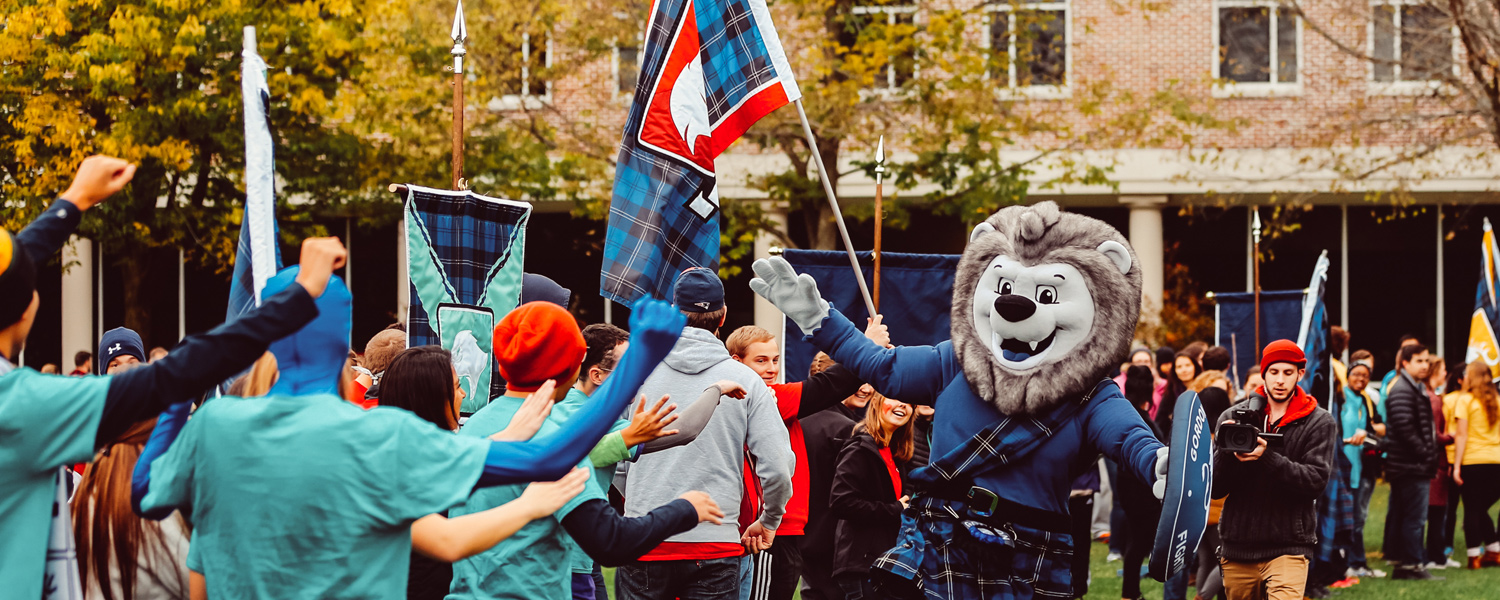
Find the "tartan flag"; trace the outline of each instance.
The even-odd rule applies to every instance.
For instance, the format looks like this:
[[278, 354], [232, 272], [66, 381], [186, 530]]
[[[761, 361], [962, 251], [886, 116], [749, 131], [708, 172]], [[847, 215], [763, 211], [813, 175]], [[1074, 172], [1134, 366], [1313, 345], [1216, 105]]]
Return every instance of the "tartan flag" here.
[[714, 160], [760, 118], [801, 97], [764, 0], [654, 0], [647, 26], [641, 73], [624, 133], [616, 170], [601, 276], [601, 295], [627, 305], [644, 295], [667, 298], [677, 273], [694, 266], [716, 267], [719, 254], [719, 199]]
[[520, 304], [526, 227], [531, 213], [531, 204], [487, 197], [466, 191], [452, 191], [410, 186], [404, 208], [407, 250], [407, 269], [411, 300], [406, 317], [408, 347], [439, 345], [453, 353], [454, 367], [467, 394], [460, 411], [471, 414], [488, 403], [493, 385], [500, 380], [495, 361], [491, 358], [493, 329], [497, 321]]
[[1481, 273], [1475, 300], [1475, 309], [1471, 319], [1471, 327], [1465, 361], [1470, 362], [1481, 360], [1488, 365], [1495, 380], [1500, 381], [1500, 344], [1497, 340], [1494, 325], [1500, 318], [1500, 301], [1496, 301], [1500, 293], [1497, 284], [1500, 280], [1497, 276], [1497, 264], [1500, 260], [1500, 254], [1490, 222], [1486, 217], [1483, 227]]
[[267, 67], [253, 46], [253, 28], [247, 27], [246, 41], [242, 54], [242, 95], [244, 114], [246, 161], [245, 174], [246, 196], [240, 235], [236, 250], [226, 321], [231, 321], [260, 304], [262, 291], [268, 279], [282, 268], [275, 211], [274, 182], [274, 144], [268, 121], [269, 92], [265, 77]]

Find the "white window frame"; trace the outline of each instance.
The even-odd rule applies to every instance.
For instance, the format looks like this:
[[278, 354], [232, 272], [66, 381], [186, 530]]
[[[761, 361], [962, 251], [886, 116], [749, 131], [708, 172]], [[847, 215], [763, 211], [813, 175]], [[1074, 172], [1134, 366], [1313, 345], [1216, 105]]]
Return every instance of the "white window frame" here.
[[[996, 85], [996, 91], [1003, 99], [1065, 99], [1071, 97], [1073, 78], [1073, 11], [1070, 0], [1043, 0], [1032, 2], [1025, 2], [1018, 5], [1004, 4], [991, 4], [985, 8], [983, 46], [987, 50], [992, 49], [991, 25], [995, 13], [1006, 13], [1008, 25], [1008, 81], [1003, 85]], [[1008, 16], [1015, 10], [1047, 10], [1064, 12], [1065, 58], [1064, 84], [1060, 85], [1046, 84], [1019, 86], [1017, 82], [1016, 59], [1017, 50], [1016, 43], [1015, 20]], [[983, 75], [987, 79], [991, 78], [987, 67]]]
[[[911, 14], [913, 26], [918, 25], [917, 21], [918, 3], [914, 0], [912, 4], [894, 5], [862, 5], [852, 6], [850, 14], [855, 15], [886, 14], [886, 27], [895, 27], [897, 14]], [[896, 82], [897, 71], [893, 60], [888, 62], [886, 71], [887, 83], [886, 87], [862, 87], [860, 91], [864, 93], [881, 94], [893, 94], [901, 88]], [[917, 79], [921, 70], [914, 60], [912, 68], [911, 79]]]
[[[1396, 81], [1385, 82], [1375, 81], [1375, 64], [1372, 59], [1367, 67], [1368, 95], [1424, 95], [1435, 92], [1442, 93], [1455, 93], [1453, 89], [1441, 80], [1404, 81], [1400, 79], [1401, 67], [1399, 63], [1402, 54], [1401, 31], [1402, 7], [1424, 4], [1417, 0], [1371, 0], [1370, 7], [1371, 17], [1367, 25], [1367, 47], [1373, 60], [1376, 25], [1373, 16], [1375, 9], [1380, 6], [1394, 6], [1394, 50], [1398, 64], [1392, 66]], [[1453, 77], [1460, 77], [1460, 34], [1455, 24], [1451, 31], [1452, 38], [1451, 59], [1451, 73]]]
[[[628, 103], [633, 99], [635, 90], [623, 91], [619, 89], [619, 80], [621, 63], [620, 52], [621, 45], [617, 42], [612, 45], [611, 72], [612, 76], [610, 84], [614, 92], [615, 100]], [[636, 45], [637, 52], [636, 61], [638, 81], [643, 68], [644, 58], [644, 40], [642, 39]]]
[[[1215, 98], [1300, 96], [1303, 92], [1303, 82], [1306, 77], [1305, 68], [1306, 48], [1304, 44], [1304, 28], [1301, 16], [1296, 17], [1295, 29], [1297, 53], [1297, 80], [1293, 82], [1238, 82], [1224, 80], [1221, 69], [1220, 10], [1224, 8], [1257, 8], [1262, 7], [1270, 9], [1269, 29], [1272, 36], [1278, 35], [1278, 8], [1287, 8], [1278, 0], [1212, 0], [1212, 43], [1211, 66], [1214, 83], [1212, 94]], [[1269, 45], [1269, 64], [1273, 81], [1278, 75], [1278, 45], [1274, 40]]]
[[[551, 104], [553, 99], [553, 83], [550, 79], [545, 82], [545, 92], [540, 95], [530, 93], [530, 66], [531, 34], [524, 31], [521, 35], [521, 73], [519, 94], [506, 94], [491, 101], [489, 106], [493, 110], [502, 110], [539, 109]], [[545, 56], [544, 68], [553, 67], [555, 52], [552, 35], [548, 31], [545, 42]]]

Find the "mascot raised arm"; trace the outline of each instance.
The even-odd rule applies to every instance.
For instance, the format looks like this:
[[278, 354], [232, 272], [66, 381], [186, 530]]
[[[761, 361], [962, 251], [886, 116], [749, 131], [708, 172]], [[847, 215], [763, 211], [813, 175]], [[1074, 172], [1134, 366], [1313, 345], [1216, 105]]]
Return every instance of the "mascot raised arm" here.
[[1053, 202], [1003, 208], [975, 228], [956, 271], [951, 339], [936, 346], [879, 347], [821, 297], [810, 275], [798, 276], [784, 259], [757, 260], [752, 288], [791, 318], [812, 343], [889, 397], [936, 407], [931, 464], [911, 474], [917, 491], [903, 515], [897, 545], [876, 560], [872, 574], [887, 596], [940, 599], [1074, 597], [1070, 573], [1071, 545], [1067, 507], [1071, 481], [1101, 454], [1119, 463], [1121, 475], [1150, 483], [1161, 498], [1168, 455], [1109, 376], [1129, 348], [1141, 307], [1141, 273], [1133, 252], [1119, 232], [1099, 220], [1061, 212]]

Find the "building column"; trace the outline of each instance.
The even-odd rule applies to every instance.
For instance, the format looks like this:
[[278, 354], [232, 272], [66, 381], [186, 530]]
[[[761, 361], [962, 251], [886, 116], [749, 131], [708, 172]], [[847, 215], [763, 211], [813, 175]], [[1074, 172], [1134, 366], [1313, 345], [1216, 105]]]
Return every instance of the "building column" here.
[[1168, 199], [1165, 195], [1150, 196], [1121, 196], [1119, 201], [1129, 207], [1129, 240], [1137, 256], [1142, 277], [1143, 313], [1152, 317], [1158, 316], [1161, 310], [1164, 287], [1164, 242], [1162, 209]]
[[[784, 321], [784, 316], [775, 306], [755, 293], [754, 298], [754, 324], [770, 332], [774, 335], [780, 336]], [[758, 233], [755, 243], [753, 256], [756, 260], [770, 257], [773, 246], [781, 247], [776, 237], [763, 231]], [[787, 212], [785, 208], [771, 205], [768, 201], [766, 205], [767, 217], [783, 235], [787, 234]]]
[[61, 346], [62, 356], [56, 359], [60, 371], [65, 374], [71, 371], [73, 354], [80, 350], [94, 351], [94, 255], [92, 241], [75, 236], [64, 246], [62, 261], [64, 268], [61, 280]]

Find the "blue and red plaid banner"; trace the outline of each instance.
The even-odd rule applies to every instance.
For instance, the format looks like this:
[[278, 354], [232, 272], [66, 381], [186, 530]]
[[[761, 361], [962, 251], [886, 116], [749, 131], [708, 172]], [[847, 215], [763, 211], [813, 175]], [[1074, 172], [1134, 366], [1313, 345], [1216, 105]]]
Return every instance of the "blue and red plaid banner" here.
[[801, 97], [764, 0], [655, 0], [647, 27], [642, 70], [627, 123], [617, 166], [601, 275], [601, 295], [627, 305], [644, 295], [666, 298], [677, 273], [694, 266], [716, 267], [719, 253], [719, 201], [714, 159], [763, 116]]

